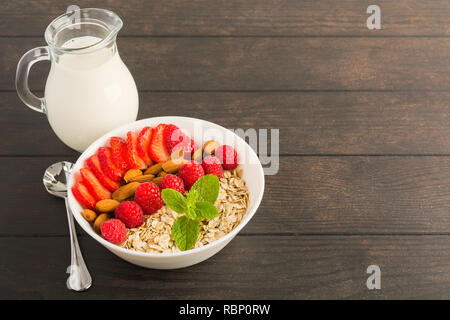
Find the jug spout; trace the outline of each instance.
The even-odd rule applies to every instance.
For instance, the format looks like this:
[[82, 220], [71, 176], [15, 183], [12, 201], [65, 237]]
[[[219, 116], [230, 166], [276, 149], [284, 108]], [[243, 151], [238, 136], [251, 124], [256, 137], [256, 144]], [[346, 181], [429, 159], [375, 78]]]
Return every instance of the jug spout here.
[[[116, 37], [123, 25], [123, 23], [119, 16], [113, 12], [108, 10], [95, 8], [86, 8], [70, 11], [56, 18], [50, 23], [45, 32], [45, 39], [49, 46], [53, 55], [58, 55], [68, 53], [76, 54], [92, 52], [102, 48], [108, 47], [115, 48]], [[89, 39], [86, 41], [79, 41], [72, 43], [73, 39], [84, 38]]]

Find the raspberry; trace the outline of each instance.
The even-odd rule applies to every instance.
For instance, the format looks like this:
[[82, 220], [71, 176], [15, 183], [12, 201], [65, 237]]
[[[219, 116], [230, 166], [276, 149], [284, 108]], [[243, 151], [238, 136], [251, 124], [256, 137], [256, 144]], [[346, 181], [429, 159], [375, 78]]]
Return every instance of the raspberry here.
[[134, 199], [142, 208], [145, 214], [150, 215], [154, 213], [160, 209], [164, 204], [164, 203], [161, 197], [161, 191], [155, 183], [151, 182], [146, 182], [138, 186], [135, 193]]
[[159, 183], [159, 186], [161, 190], [168, 188], [174, 189], [175, 190], [183, 194], [184, 192], [184, 183], [182, 179], [181, 178], [171, 174], [168, 174], [163, 177]]
[[109, 219], [101, 224], [101, 227], [100, 227], [103, 238], [110, 242], [114, 244], [118, 244], [126, 240], [127, 229], [126, 228], [125, 224], [121, 221], [117, 219]]
[[115, 217], [121, 221], [129, 228], [133, 228], [141, 226], [143, 222], [144, 218], [142, 209], [136, 202], [132, 201], [126, 201], [119, 204], [115, 210]]
[[217, 157], [210, 155], [203, 159], [202, 165], [205, 174], [213, 174], [215, 175], [220, 179], [222, 175], [223, 171], [222, 166], [220, 161]]
[[238, 164], [237, 153], [231, 146], [227, 145], [223, 145], [218, 148], [215, 152], [215, 156], [220, 160], [224, 169], [229, 170], [236, 168]]
[[181, 167], [178, 173], [179, 177], [184, 180], [183, 181], [186, 189], [189, 190], [196, 181], [203, 176], [204, 176], [204, 171], [201, 165], [197, 163], [194, 161], [189, 161]]

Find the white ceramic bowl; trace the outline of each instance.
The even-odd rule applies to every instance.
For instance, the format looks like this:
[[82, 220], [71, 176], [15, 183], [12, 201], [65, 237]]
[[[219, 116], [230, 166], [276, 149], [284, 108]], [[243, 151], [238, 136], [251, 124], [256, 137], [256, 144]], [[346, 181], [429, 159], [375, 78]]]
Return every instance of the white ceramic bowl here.
[[[82, 228], [94, 239], [120, 258], [137, 265], [149, 268], [160, 269], [174, 269], [190, 266], [205, 260], [217, 253], [229, 243], [242, 229], [248, 223], [255, 213], [262, 199], [264, 190], [264, 175], [262, 166], [255, 152], [246, 142], [231, 131], [225, 128], [210, 122], [194, 118], [180, 117], [155, 117], [141, 120], [125, 125], [110, 132], [97, 140], [88, 147], [78, 159], [73, 168], [73, 173], [68, 182], [68, 201], [75, 218]], [[146, 126], [154, 127], [160, 123], [175, 124], [185, 132], [191, 135], [200, 147], [204, 141], [213, 139], [222, 144], [233, 145], [238, 153], [239, 160], [250, 195], [250, 205], [242, 222], [231, 232], [219, 239], [205, 246], [177, 253], [164, 253], [158, 254], [137, 252], [122, 248], [107, 241], [95, 232], [90, 225], [81, 215], [82, 208], [73, 195], [70, 189], [79, 177], [79, 170], [84, 166], [85, 160], [96, 152], [98, 148], [107, 145], [110, 137], [115, 136], [126, 137], [127, 131], [137, 131]]]

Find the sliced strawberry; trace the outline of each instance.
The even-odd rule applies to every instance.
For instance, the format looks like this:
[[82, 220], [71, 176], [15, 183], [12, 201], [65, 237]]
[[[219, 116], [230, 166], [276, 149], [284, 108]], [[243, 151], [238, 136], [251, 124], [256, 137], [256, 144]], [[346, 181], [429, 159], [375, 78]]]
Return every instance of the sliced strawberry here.
[[142, 159], [138, 156], [137, 149], [137, 140], [138, 134], [131, 131], [127, 133], [127, 145], [128, 163], [131, 168], [136, 169], [143, 169], [147, 168], [147, 166], [143, 159]]
[[111, 137], [110, 140], [111, 149], [112, 157], [114, 163], [118, 169], [125, 171], [129, 168], [127, 160], [127, 146], [126, 141], [121, 138], [117, 137]]
[[100, 182], [91, 170], [87, 168], [81, 168], [80, 171], [84, 183], [89, 191], [89, 192], [95, 199], [99, 201], [100, 200], [107, 199], [111, 198], [111, 192], [106, 189]]
[[112, 192], [118, 189], [120, 186], [119, 182], [113, 180], [108, 177], [103, 171], [97, 154], [96, 154], [87, 159], [86, 162], [87, 167], [90, 169], [101, 183], [105, 187]]
[[90, 194], [86, 186], [83, 182], [77, 182], [71, 189], [73, 194], [79, 203], [83, 205], [89, 209], [94, 210], [95, 208], [96, 203], [96, 199]]
[[181, 138], [180, 133], [181, 132], [178, 127], [172, 124], [169, 124], [165, 126], [163, 133], [163, 137], [164, 143], [166, 147], [170, 154], [175, 146], [175, 145], [179, 143], [179, 139]]
[[154, 130], [151, 142], [149, 148], [149, 154], [152, 160], [156, 163], [164, 162], [168, 159], [170, 154], [169, 153], [164, 143], [163, 135], [166, 125], [164, 124], [159, 124]]
[[172, 124], [170, 124], [165, 127], [163, 135], [165, 145], [169, 153], [172, 153], [176, 149], [183, 149], [185, 154], [189, 157], [194, 153], [197, 148], [196, 144], [190, 137], [183, 133], [181, 129], [176, 126]]
[[144, 127], [140, 132], [137, 139], [137, 152], [139, 157], [144, 160], [145, 163], [150, 166], [153, 163], [148, 153], [148, 148], [150, 144], [153, 133], [153, 128], [149, 127]]
[[99, 159], [102, 170], [109, 178], [115, 181], [121, 181], [124, 174], [124, 170], [118, 169], [113, 162], [111, 148], [101, 147], [98, 150], [98, 159]]

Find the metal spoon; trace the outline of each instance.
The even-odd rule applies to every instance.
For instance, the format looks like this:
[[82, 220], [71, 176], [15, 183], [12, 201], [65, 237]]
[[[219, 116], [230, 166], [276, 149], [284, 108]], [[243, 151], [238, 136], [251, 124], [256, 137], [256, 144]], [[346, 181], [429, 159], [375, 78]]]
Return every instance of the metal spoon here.
[[69, 289], [77, 291], [83, 291], [88, 289], [92, 285], [92, 280], [84, 261], [79, 247], [72, 213], [68, 205], [67, 194], [67, 184], [68, 176], [71, 174], [73, 163], [63, 161], [54, 164], [47, 168], [44, 174], [43, 183], [47, 191], [51, 194], [58, 197], [64, 198], [65, 202], [70, 232], [71, 248], [71, 264], [68, 268], [67, 271], [70, 275], [66, 283]]

